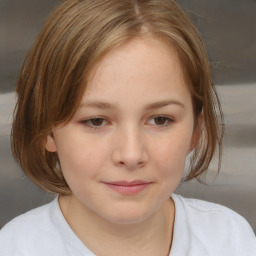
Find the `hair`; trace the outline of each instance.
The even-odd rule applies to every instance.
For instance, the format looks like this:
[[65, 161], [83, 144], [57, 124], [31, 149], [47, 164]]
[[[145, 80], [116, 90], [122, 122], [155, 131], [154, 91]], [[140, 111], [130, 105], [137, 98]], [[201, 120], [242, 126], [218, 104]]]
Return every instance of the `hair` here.
[[207, 170], [217, 148], [219, 153], [219, 171], [221, 159], [221, 149], [223, 133], [223, 116], [220, 104], [211, 76], [210, 66], [204, 45], [199, 34], [184, 11], [172, 0], [68, 0], [61, 3], [53, 12], [45, 23], [33, 47], [26, 57], [19, 76], [16, 90], [18, 98], [15, 110], [11, 136], [13, 154], [25, 173], [38, 185], [46, 191], [64, 194], [70, 194], [70, 189], [63, 176], [57, 153], [49, 152], [45, 149], [46, 136], [51, 133], [53, 127], [69, 121], [74, 114], [86, 89], [86, 82], [89, 74], [106, 53], [130, 39], [149, 35], [157, 39], [163, 40], [176, 50], [182, 64], [182, 68], [191, 94], [195, 119], [202, 113], [203, 117], [202, 134], [193, 152], [190, 162], [189, 171], [185, 180], [196, 178], [201, 181], [202, 176]]

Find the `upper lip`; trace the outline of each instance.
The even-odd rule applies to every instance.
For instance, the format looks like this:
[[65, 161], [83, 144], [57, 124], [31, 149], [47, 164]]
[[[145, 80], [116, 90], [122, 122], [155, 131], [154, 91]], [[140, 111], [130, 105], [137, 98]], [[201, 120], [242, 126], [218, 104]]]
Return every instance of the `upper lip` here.
[[128, 186], [143, 185], [148, 184], [153, 182], [151, 182], [140, 180], [135, 180], [133, 181], [119, 181], [103, 182], [103, 183], [112, 185], [121, 186]]

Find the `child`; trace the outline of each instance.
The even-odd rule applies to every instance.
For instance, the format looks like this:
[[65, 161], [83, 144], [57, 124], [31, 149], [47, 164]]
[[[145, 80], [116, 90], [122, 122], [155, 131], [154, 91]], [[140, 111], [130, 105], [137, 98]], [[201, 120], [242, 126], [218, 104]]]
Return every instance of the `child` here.
[[[256, 240], [253, 231], [243, 218], [225, 207], [198, 200], [184, 198], [173, 193], [182, 179], [199, 179], [206, 171], [218, 145], [221, 153], [222, 126], [217, 122], [222, 116], [218, 98], [211, 80], [209, 65], [204, 47], [199, 35], [183, 11], [171, 0], [66, 0], [56, 9], [45, 24], [32, 50], [27, 56], [19, 77], [17, 89], [18, 98], [12, 130], [12, 145], [14, 155], [27, 175], [43, 189], [59, 194], [54, 201], [16, 218], [0, 231], [0, 256], [71, 255], [97, 256], [122, 255], [169, 255], [173, 256], [190, 255], [256, 255]], [[191, 153], [190, 168], [185, 178], [183, 173], [187, 156]]]

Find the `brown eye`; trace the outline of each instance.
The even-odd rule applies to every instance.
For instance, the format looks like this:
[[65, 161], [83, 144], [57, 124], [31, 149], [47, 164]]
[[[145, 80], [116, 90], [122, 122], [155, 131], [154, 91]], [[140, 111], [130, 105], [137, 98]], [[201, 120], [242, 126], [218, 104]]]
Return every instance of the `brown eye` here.
[[94, 129], [100, 128], [104, 128], [108, 123], [104, 118], [96, 117], [95, 118], [85, 119], [87, 120], [82, 120], [81, 122], [84, 126]]
[[104, 120], [103, 118], [94, 118], [90, 120], [91, 125], [94, 126], [101, 126], [103, 124]]
[[156, 117], [152, 117], [148, 122], [148, 124], [161, 128], [159, 127], [166, 127], [172, 123], [173, 121], [174, 120], [168, 117], [162, 116], [154, 116]]
[[168, 123], [168, 118], [159, 116], [160, 117], [155, 117], [154, 120], [155, 124], [158, 125], [165, 125], [166, 123], [167, 121]]

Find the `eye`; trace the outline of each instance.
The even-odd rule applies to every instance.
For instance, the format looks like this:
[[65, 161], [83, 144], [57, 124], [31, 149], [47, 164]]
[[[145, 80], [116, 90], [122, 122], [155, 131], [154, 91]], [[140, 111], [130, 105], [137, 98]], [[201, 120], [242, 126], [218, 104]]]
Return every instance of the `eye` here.
[[171, 118], [163, 116], [156, 116], [149, 120], [149, 124], [151, 125], [162, 126], [166, 126], [170, 124], [170, 123], [174, 121]]
[[96, 128], [94, 129], [100, 128], [106, 125], [107, 125], [107, 121], [103, 118], [99, 117], [94, 117], [96, 118], [92, 118], [81, 121], [82, 124], [90, 128]]

